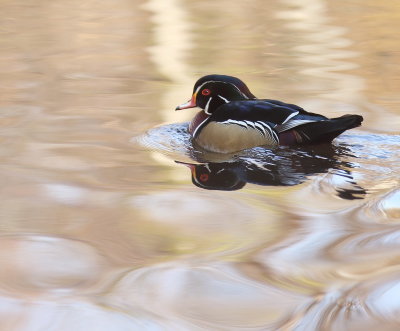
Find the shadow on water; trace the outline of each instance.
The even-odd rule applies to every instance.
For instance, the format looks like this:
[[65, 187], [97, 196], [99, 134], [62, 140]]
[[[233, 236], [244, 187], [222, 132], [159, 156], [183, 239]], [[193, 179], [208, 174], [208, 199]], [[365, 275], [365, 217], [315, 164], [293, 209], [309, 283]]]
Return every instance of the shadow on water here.
[[272, 150], [260, 147], [256, 148], [244, 153], [235, 159], [225, 162], [188, 163], [175, 161], [190, 168], [193, 184], [203, 189], [233, 191], [241, 189], [248, 183], [265, 186], [291, 186], [300, 184], [307, 180], [308, 177], [334, 170], [336, 174], [344, 177], [347, 183], [351, 184], [352, 188], [341, 188], [337, 189], [338, 196], [344, 199], [360, 199], [366, 194], [365, 190], [356, 184], [349, 170], [343, 168], [352, 168], [353, 164], [341, 160], [341, 157], [349, 154], [350, 150], [343, 146], [336, 146], [325, 144], [316, 146], [308, 146], [300, 148], [280, 148]]
[[[356, 158], [350, 147], [344, 144], [336, 145], [327, 144], [293, 147], [281, 147], [272, 149], [263, 147], [258, 147], [232, 154], [222, 154], [212, 153], [198, 148], [191, 143], [190, 137], [187, 133], [187, 124], [176, 124], [157, 127], [147, 132], [148, 133], [139, 139], [142, 144], [153, 149], [157, 149], [168, 155], [178, 164], [186, 166], [190, 169], [193, 184], [204, 189], [213, 190], [232, 191], [242, 189], [247, 183], [265, 186], [291, 186], [301, 184], [312, 176], [329, 172], [341, 177], [344, 184], [335, 189], [339, 197], [349, 200], [362, 199], [367, 192], [355, 182], [350, 169], [355, 167], [354, 163], [346, 161], [349, 157]], [[185, 161], [182, 160], [182, 155], [185, 155]]]

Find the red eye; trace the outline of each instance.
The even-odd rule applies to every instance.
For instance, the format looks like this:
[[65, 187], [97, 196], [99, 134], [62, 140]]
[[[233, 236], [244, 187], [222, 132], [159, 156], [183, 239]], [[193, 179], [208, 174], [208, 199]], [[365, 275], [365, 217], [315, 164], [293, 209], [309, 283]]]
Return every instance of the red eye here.
[[199, 178], [200, 180], [200, 181], [204, 182], [208, 181], [209, 177], [209, 175], [207, 174], [201, 174]]
[[207, 96], [211, 94], [211, 91], [208, 89], [203, 89], [201, 93], [203, 94], [201, 95]]

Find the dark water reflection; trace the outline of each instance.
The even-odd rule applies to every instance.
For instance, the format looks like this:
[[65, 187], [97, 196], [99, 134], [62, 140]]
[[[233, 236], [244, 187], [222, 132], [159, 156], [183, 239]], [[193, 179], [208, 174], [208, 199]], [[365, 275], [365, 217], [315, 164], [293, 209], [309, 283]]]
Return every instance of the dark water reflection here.
[[306, 146], [299, 148], [291, 148], [283, 147], [272, 150], [260, 147], [242, 153], [227, 162], [188, 163], [175, 161], [190, 168], [193, 184], [204, 189], [219, 190], [226, 190], [228, 191], [242, 189], [247, 183], [269, 186], [290, 186], [299, 184], [305, 181], [310, 176], [331, 171], [336, 168], [335, 174], [344, 177], [349, 184], [353, 184], [354, 189], [344, 188], [338, 190], [340, 196], [349, 199], [359, 198], [355, 194], [365, 195], [367, 192], [357, 185], [352, 178], [351, 173], [348, 169], [354, 167], [351, 163], [340, 160], [343, 155], [349, 156], [350, 150], [343, 146], [336, 146], [325, 144], [324, 145]]
[[[243, 3], [228, 1], [133, 0], [99, 1], [16, 1], [1, 2], [0, 43], [0, 292], [0, 330], [308, 330], [399, 330], [400, 321], [400, 139], [398, 35], [400, 20], [398, 2], [389, 0], [338, 1], [306, 0], [248, 1]], [[356, 112], [366, 118], [363, 127], [345, 133], [331, 145], [306, 148], [254, 149], [232, 155], [214, 155], [192, 147], [186, 128], [193, 112], [173, 112], [173, 108], [188, 96], [197, 77], [211, 73], [222, 73], [241, 77], [257, 96], [292, 102], [330, 117]], [[182, 164], [193, 164], [197, 178], [206, 173], [215, 190], [206, 190], [192, 184], [191, 171]]]

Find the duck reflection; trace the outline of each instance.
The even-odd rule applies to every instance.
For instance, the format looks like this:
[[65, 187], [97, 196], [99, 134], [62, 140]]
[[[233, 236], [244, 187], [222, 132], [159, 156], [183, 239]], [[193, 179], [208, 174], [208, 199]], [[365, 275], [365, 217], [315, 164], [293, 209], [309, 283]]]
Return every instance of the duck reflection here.
[[341, 176], [350, 188], [343, 188], [337, 189], [338, 195], [345, 199], [360, 199], [367, 193], [364, 189], [357, 185], [348, 169], [354, 167], [350, 162], [342, 161], [343, 156], [351, 155], [350, 150], [344, 146], [334, 146], [326, 144], [299, 148], [281, 148], [274, 150], [268, 150], [261, 148], [253, 149], [248, 153], [237, 156], [228, 161], [216, 162], [203, 162], [197, 159], [200, 163], [174, 162], [190, 167], [193, 184], [203, 189], [232, 191], [241, 189], [248, 183], [266, 186], [290, 186], [299, 184], [305, 181], [308, 177], [316, 174], [325, 173], [332, 169], [336, 169], [335, 174]]

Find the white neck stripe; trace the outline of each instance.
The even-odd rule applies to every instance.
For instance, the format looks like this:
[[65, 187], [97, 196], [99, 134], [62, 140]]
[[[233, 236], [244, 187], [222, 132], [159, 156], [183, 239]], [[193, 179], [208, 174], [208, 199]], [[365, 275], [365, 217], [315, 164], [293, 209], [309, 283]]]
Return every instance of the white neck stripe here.
[[211, 115], [212, 114], [208, 112], [208, 110], [210, 103], [212, 99], [212, 97], [210, 97], [205, 107], [204, 111], [207, 115]]
[[231, 102], [229, 100], [225, 98], [220, 95], [217, 96], [227, 103]]

